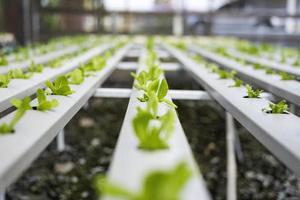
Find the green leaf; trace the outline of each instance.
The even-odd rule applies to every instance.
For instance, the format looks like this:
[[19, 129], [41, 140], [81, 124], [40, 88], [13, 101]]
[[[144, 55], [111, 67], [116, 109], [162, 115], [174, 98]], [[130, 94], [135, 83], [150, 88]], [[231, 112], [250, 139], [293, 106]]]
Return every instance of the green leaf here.
[[84, 75], [84, 71], [79, 69], [77, 69], [73, 70], [74, 71], [68, 73], [67, 76], [69, 84], [74, 84], [78, 85], [82, 83], [83, 82], [85, 77]]
[[243, 85], [243, 81], [241, 79], [235, 78], [234, 81], [235, 81], [234, 85], [230, 86], [231, 87], [241, 87]]
[[9, 73], [5, 75], [1, 74], [0, 75], [0, 88], [7, 88], [9, 83], [10, 83], [11, 77]]
[[52, 101], [47, 101], [45, 91], [41, 89], [38, 89], [37, 92], [38, 103], [37, 110], [42, 111], [50, 110], [59, 105], [59, 103], [56, 99], [50, 100]]
[[258, 90], [260, 89], [255, 90], [248, 84], [246, 85], [247, 93], [247, 97], [250, 98], [259, 98], [261, 93], [264, 91], [262, 90]]
[[163, 99], [167, 94], [169, 88], [167, 83], [166, 79], [163, 79], [160, 84], [158, 89], [157, 94], [159, 100]]
[[0, 134], [7, 134], [12, 133], [15, 126], [20, 120], [26, 112], [26, 111], [31, 109], [30, 102], [31, 102], [31, 98], [29, 97], [25, 97], [25, 98], [21, 100], [19, 99], [12, 99], [11, 102], [11, 104], [17, 108], [16, 112], [15, 110], [15, 114], [11, 121], [8, 123], [3, 123], [0, 127]]
[[[168, 148], [167, 142], [173, 133], [174, 119], [172, 111], [169, 111], [163, 115], [159, 117], [152, 111], [153, 107], [150, 103], [152, 103], [151, 98], [147, 103], [147, 109], [143, 109], [139, 107], [137, 109], [137, 113], [133, 120], [132, 124], [136, 135], [139, 140], [139, 148], [150, 151], [155, 150]], [[151, 109], [148, 108], [151, 107]]]
[[292, 75], [285, 72], [279, 72], [280, 77], [281, 75], [281, 80], [287, 81], [288, 80], [295, 80], [295, 76]]
[[75, 92], [73, 91], [72, 91], [69, 85], [67, 78], [64, 76], [59, 76], [53, 83], [49, 81], [46, 81], [45, 84], [46, 86], [50, 88], [50, 89], [54, 95], [58, 95], [67, 96]]
[[43, 70], [43, 66], [40, 64], [36, 64], [32, 61], [28, 68], [28, 71], [32, 73], [36, 73], [34, 72], [38, 73], [41, 73]]
[[32, 75], [32, 73], [25, 73], [19, 68], [13, 70], [12, 71], [11, 69], [9, 73], [11, 74], [11, 78], [16, 79], [29, 79]]
[[99, 194], [103, 194], [108, 196], [121, 197], [126, 199], [130, 199], [132, 200], [134, 199], [139, 200], [137, 199], [136, 199], [135, 194], [132, 193], [122, 187], [115, 184], [110, 183], [107, 179], [100, 175], [99, 175], [95, 178], [94, 185], [94, 186]]
[[109, 182], [109, 181], [101, 176], [96, 177], [95, 186], [96, 190], [104, 196], [116, 197], [121, 199], [134, 200], [180, 200], [181, 193], [188, 182], [191, 178], [193, 174], [190, 168], [186, 162], [179, 162], [175, 167], [168, 170], [154, 170], [145, 175], [143, 180], [141, 184], [141, 188], [136, 192], [132, 192], [122, 186], [118, 185], [119, 184]]
[[267, 113], [276, 114], [287, 114], [289, 110], [289, 109], [288, 105], [287, 105], [285, 100], [280, 101], [278, 104], [275, 104], [271, 102], [269, 104], [269, 108], [264, 108], [263, 111]]
[[0, 66], [4, 66], [8, 65], [8, 61], [7, 60], [4, 56], [0, 56]]

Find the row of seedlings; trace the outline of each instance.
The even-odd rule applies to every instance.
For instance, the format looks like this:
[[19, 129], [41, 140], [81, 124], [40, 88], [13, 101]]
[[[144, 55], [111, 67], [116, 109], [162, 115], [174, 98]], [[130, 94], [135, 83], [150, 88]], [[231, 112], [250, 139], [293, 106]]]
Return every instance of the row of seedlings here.
[[280, 160], [289, 168], [294, 171], [297, 175], [300, 175], [300, 150], [299, 152], [300, 142], [296, 138], [298, 137], [300, 129], [300, 118], [289, 112], [285, 101], [282, 101], [277, 104], [271, 102], [266, 99], [261, 97], [262, 90], [255, 90], [249, 85], [245, 86], [241, 80], [235, 77], [236, 72], [233, 71], [229, 72], [219, 69], [217, 65], [206, 62], [204, 59], [198, 56], [194, 57], [188, 56], [185, 51], [180, 48], [173, 47], [165, 42], [163, 46], [175, 57], [180, 61], [183, 65], [218, 103], [238, 121], [259, 141], [275, 155]]
[[13, 99], [11, 102], [16, 110], [0, 119], [0, 158], [1, 162], [0, 169], [0, 192], [3, 192], [11, 183], [15, 181], [18, 177], [53, 139], [57, 134], [89, 99], [103, 82], [112, 72], [117, 64], [129, 49], [130, 45], [124, 45], [124, 42], [121, 42], [104, 55], [94, 55], [90, 62], [64, 75], [59, 75], [53, 82], [49, 80], [45, 81], [46, 89], [38, 88], [36, 93], [37, 99], [32, 100], [28, 96], [22, 99]]
[[64, 57], [69, 54], [69, 55], [82, 51], [83, 49], [92, 48], [95, 44], [99, 44], [105, 38], [99, 37], [86, 37], [86, 40], [79, 39], [73, 38], [75, 39], [72, 44], [65, 46], [64, 45], [55, 51], [48, 52], [44, 54], [40, 55], [31, 56], [29, 57], [25, 60], [21, 62], [11, 62], [4, 66], [1, 66], [0, 70], [0, 74], [5, 74], [9, 72], [11, 70], [21, 70], [26, 71], [33, 64], [43, 64], [55, 59], [62, 57]]
[[230, 56], [226, 53], [225, 53], [223, 48], [221, 48], [215, 52], [207, 51], [207, 50], [195, 47], [189, 48], [194, 52], [195, 52], [208, 59], [219, 64], [223, 67], [228, 69], [237, 71], [238, 75], [248, 82], [252, 83], [282, 98], [286, 99], [292, 103], [299, 106], [300, 104], [300, 82], [296, 81], [294, 76], [281, 71], [277, 74], [275, 71], [268, 68], [264, 68], [258, 64], [252, 65], [247, 64], [244, 60], [238, 59], [238, 61]]
[[10, 107], [10, 99], [15, 98], [23, 98], [27, 95], [31, 95], [35, 92], [38, 87], [43, 87], [46, 80], [53, 80], [57, 76], [68, 72], [79, 66], [82, 63], [84, 63], [89, 60], [93, 57], [100, 54], [114, 46], [116, 44], [106, 44], [96, 43], [96, 47], [89, 49], [85, 48], [77, 53], [74, 53], [65, 57], [58, 58], [53, 61], [49, 64], [44, 66], [35, 64], [32, 64], [29, 68], [27, 72], [23, 72], [22, 70], [18, 69], [13, 70], [8, 73], [4, 75], [0, 75], [0, 111], [4, 111]]
[[83, 43], [85, 42], [87, 38], [92, 38], [92, 36], [79, 36], [73, 37], [75, 36], [71, 37], [67, 37], [57, 38], [50, 40], [46, 43], [38, 43], [38, 42], [22, 47], [24, 46], [17, 47], [11, 51], [1, 52], [0, 59], [0, 66], [6, 66], [10, 63], [15, 63], [22, 62], [28, 60], [32, 57], [40, 57], [46, 54], [53, 52], [60, 51], [61, 48], [75, 47], [74, 44], [78, 44]]
[[300, 76], [300, 70], [298, 66], [300, 61], [299, 57], [299, 53], [297, 49], [286, 48], [282, 47], [278, 47], [268, 44], [258, 44], [254, 45], [247, 41], [242, 41], [233, 39], [223, 38], [216, 38], [213, 40], [209, 38], [198, 40], [202, 47], [209, 50], [222, 52], [222, 54], [236, 58], [237, 61], [245, 62], [246, 61], [255, 64], [267, 67], [276, 71], [280, 71], [297, 76]]
[[210, 199], [198, 169], [196, 165], [186, 138], [175, 111], [176, 105], [173, 103], [168, 95], [168, 85], [163, 73], [159, 66], [156, 53], [154, 51], [154, 39], [149, 39], [147, 43], [147, 53], [143, 48], [139, 63], [139, 68], [136, 74], [132, 74], [135, 79], [134, 84], [134, 89], [131, 95], [125, 118], [122, 127], [108, 175], [106, 178], [98, 177], [95, 182], [95, 186], [104, 199], [116, 198], [121, 199], [139, 199], [143, 200], [150, 199], [163, 200], [170, 199], [174, 200], [185, 199]]
[[299, 49], [283, 47], [265, 43], [261, 44], [254, 44], [248, 41], [234, 39], [231, 45], [232, 45], [233, 52], [242, 52], [241, 56], [242, 55], [248, 55], [253, 56], [257, 58], [258, 56], [260, 59], [256, 61], [268, 61], [272, 63], [276, 63], [278, 67], [279, 66], [285, 67], [287, 66], [296, 68], [300, 66], [300, 54]]

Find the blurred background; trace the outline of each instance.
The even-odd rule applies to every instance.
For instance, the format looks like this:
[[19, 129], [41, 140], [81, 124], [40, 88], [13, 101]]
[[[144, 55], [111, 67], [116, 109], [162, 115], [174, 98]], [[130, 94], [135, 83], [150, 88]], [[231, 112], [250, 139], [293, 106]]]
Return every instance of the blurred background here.
[[[276, 42], [288, 45], [299, 45], [300, 19], [299, 11], [300, 9], [300, 1], [296, 0], [0, 0], [0, 32], [11, 33], [16, 39], [18, 43], [25, 44], [35, 41], [45, 40], [54, 37], [64, 35], [88, 33], [159, 34], [192, 35], [231, 35], [256, 41], [261, 41]], [[9, 40], [10, 36], [5, 35], [4, 39], [2, 33], [2, 40]]]

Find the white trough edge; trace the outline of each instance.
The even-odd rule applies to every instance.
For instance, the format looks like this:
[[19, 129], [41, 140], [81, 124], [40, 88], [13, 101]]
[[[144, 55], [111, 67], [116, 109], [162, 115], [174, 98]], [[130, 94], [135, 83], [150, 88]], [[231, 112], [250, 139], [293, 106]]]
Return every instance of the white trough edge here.
[[[131, 95], [125, 117], [118, 140], [109, 170], [108, 176], [110, 181], [115, 182], [133, 191], [139, 191], [143, 179], [151, 170], [160, 170], [162, 169], [167, 170], [173, 167], [181, 161], [185, 160], [189, 165], [193, 172], [193, 176], [189, 181], [185, 187], [181, 199], [188, 200], [195, 200], [195, 198], [203, 200], [208, 200], [210, 198], [203, 179], [195, 162], [190, 148], [177, 115], [176, 114], [174, 132], [169, 142], [169, 149], [159, 151], [149, 152], [138, 149], [138, 141], [132, 126], [132, 121], [136, 114], [136, 108], [139, 106], [144, 107], [145, 103], [138, 102], [137, 97], [141, 96], [142, 92], [134, 90]], [[168, 107], [163, 104], [159, 104], [159, 112], [164, 113]], [[143, 55], [140, 59], [140, 68], [142, 65]], [[113, 199], [113, 198], [105, 197], [104, 200]]]
[[44, 68], [43, 73], [36, 73], [29, 79], [12, 79], [8, 87], [9, 88], [0, 88], [0, 112], [1, 112], [11, 107], [10, 100], [13, 98], [22, 98], [26, 96], [31, 95], [35, 93], [37, 88], [41, 87], [45, 87], [44, 82], [47, 80], [51, 80], [55, 79], [58, 75], [66, 73], [70, 71], [94, 57], [98, 55], [112, 47], [114, 45], [103, 44], [98, 47], [94, 48], [83, 54], [63, 64], [63, 67], [57, 68]]
[[295, 66], [293, 66], [281, 63], [275, 62], [271, 60], [267, 60], [263, 58], [239, 52], [239, 51], [232, 49], [231, 49], [227, 51], [231, 56], [242, 59], [249, 62], [253, 63], [262, 64], [260, 65], [266, 66], [275, 70], [287, 72], [286, 73], [292, 74], [296, 76], [300, 76], [300, 71], [299, 67]]
[[33, 61], [37, 64], [41, 64], [60, 57], [64, 55], [73, 53], [80, 50], [81, 48], [81, 47], [73, 45], [63, 49], [48, 53], [49, 54], [42, 55], [38, 57], [33, 58], [32, 60], [30, 59], [20, 63], [11, 63], [7, 66], [1, 66], [0, 68], [0, 72], [1, 74], [5, 74], [9, 72], [11, 70], [19, 68], [24, 70], [29, 67], [29, 66], [31, 63], [31, 61]]
[[[77, 92], [67, 97], [54, 95], [52, 96], [48, 96], [49, 99], [55, 98], [60, 102], [59, 106], [52, 111], [42, 112], [32, 110], [28, 111], [15, 128], [15, 133], [10, 135], [5, 135], [0, 137], [0, 158], [1, 162], [0, 167], [0, 191], [2, 191], [16, 179], [30, 164], [64, 127], [68, 122], [88, 100], [93, 95], [95, 91], [113, 71], [116, 65], [125, 54], [131, 45], [127, 45], [117, 52], [107, 63], [106, 67], [104, 68], [94, 76], [89, 77], [80, 85], [72, 85], [72, 89]], [[13, 112], [0, 120], [0, 123], [10, 120], [13, 114]]]
[[185, 54], [174, 48], [166, 44], [165, 43], [165, 48], [170, 51], [173, 56], [177, 58], [214, 99], [219, 103], [254, 136], [290, 169], [300, 176], [300, 118], [299, 118], [293, 114], [269, 114], [262, 112], [262, 109], [268, 107], [269, 101], [262, 98], [258, 99], [242, 98], [246, 95], [246, 91], [245, 87], [235, 88], [229, 87], [235, 83], [231, 80], [225, 80], [219, 79], [218, 75], [210, 72], [201, 65], [188, 58]]
[[[164, 63], [160, 63], [160, 68], [164, 70], [165, 71], [177, 71], [183, 68], [177, 63], [173, 63], [163, 62]], [[135, 62], [120, 62], [117, 68], [117, 69], [122, 70], [136, 70], [138, 66], [139, 65]]]
[[[211, 99], [207, 92], [199, 90], [169, 90], [168, 94], [172, 99], [183, 100], [211, 100]], [[129, 98], [133, 92], [133, 90], [131, 89], [117, 88], [101, 88], [97, 89], [94, 95], [94, 97], [111, 98]]]
[[280, 75], [271, 75], [265, 74], [265, 70], [256, 70], [250, 66], [241, 66], [241, 64], [237, 62], [232, 60], [208, 51], [198, 48], [191, 47], [191, 50], [214, 62], [215, 62], [228, 69], [235, 70], [237, 71], [239, 76], [246, 81], [258, 86], [266, 90], [295, 104], [300, 106], [300, 83], [295, 80], [285, 80], [287, 81], [280, 80]]

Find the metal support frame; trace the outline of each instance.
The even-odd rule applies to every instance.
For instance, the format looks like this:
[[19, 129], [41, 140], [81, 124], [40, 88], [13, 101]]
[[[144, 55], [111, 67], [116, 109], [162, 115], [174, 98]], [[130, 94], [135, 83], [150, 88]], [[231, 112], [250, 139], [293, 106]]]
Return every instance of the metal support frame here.
[[237, 173], [237, 169], [235, 153], [235, 130], [234, 119], [230, 113], [226, 112], [226, 131], [227, 161], [227, 200], [236, 200], [237, 198]]
[[57, 148], [58, 152], [61, 152], [65, 150], [65, 138], [64, 129], [63, 129], [58, 133], [57, 138]]

